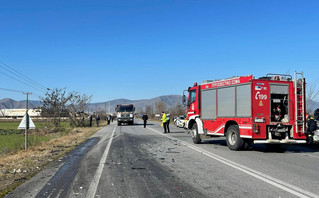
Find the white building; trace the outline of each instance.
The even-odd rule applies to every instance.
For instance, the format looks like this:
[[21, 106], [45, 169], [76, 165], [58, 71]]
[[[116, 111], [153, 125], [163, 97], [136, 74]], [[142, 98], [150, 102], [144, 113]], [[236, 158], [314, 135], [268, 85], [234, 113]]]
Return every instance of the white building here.
[[[0, 117], [5, 118], [19, 118], [24, 116], [26, 112], [26, 109], [0, 109]], [[37, 117], [41, 116], [41, 109], [29, 109], [28, 112], [29, 116], [33, 117]]]

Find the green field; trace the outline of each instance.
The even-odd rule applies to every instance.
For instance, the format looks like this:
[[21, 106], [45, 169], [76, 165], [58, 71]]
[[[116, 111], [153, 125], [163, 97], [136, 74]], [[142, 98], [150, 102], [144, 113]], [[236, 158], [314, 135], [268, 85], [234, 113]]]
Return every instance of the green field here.
[[[12, 152], [14, 152], [25, 148], [25, 136], [22, 134], [14, 134], [12, 135], [0, 135], [0, 155], [5, 154]], [[42, 135], [41, 136], [37, 135], [29, 135], [28, 138], [28, 146], [31, 146], [39, 144], [39, 143], [44, 141], [48, 141], [53, 138], [52, 136], [48, 136]]]
[[17, 129], [17, 128], [19, 124], [19, 122], [0, 122], [0, 129]]
[[[17, 129], [18, 125], [19, 127], [20, 122], [0, 122], [0, 129]], [[45, 122], [34, 122], [34, 123], [36, 127], [36, 128], [40, 129], [44, 128], [45, 124]], [[69, 122], [61, 122], [61, 126], [65, 128], [69, 126]]]
[[[24, 130], [21, 130], [17, 129], [18, 126], [20, 122], [0, 122], [0, 155], [6, 154], [20, 150], [25, 148], [25, 141]], [[55, 137], [51, 136], [43, 135], [38, 135], [34, 132], [30, 134], [32, 135], [28, 135], [28, 146], [33, 146], [39, 144], [39, 143], [44, 141], [48, 141]], [[45, 122], [36, 122], [34, 123], [37, 129], [43, 129], [45, 126]], [[70, 128], [67, 126], [69, 126], [68, 122], [61, 122], [62, 128]], [[32, 130], [29, 131], [32, 132]]]
[[[17, 129], [18, 125], [19, 127], [20, 122], [0, 122], [0, 129]], [[34, 123], [37, 129], [38, 128], [43, 128], [45, 124], [44, 122], [34, 122]]]

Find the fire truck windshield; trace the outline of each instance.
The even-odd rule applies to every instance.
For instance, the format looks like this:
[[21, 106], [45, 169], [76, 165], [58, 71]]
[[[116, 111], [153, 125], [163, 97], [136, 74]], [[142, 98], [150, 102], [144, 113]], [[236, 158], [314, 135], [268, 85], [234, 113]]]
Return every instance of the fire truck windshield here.
[[189, 101], [190, 99], [189, 103], [190, 102], [189, 104], [193, 103], [196, 99], [196, 90], [192, 90], [191, 92], [190, 90], [190, 94]]

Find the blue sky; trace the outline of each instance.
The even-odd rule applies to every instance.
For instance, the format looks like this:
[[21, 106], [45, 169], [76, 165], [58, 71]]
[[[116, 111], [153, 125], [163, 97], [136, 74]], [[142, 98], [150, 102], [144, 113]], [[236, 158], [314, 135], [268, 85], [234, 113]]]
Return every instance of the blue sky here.
[[[197, 0], [122, 0], [102, 1], [66, 0], [44, 1], [2, 0], [0, 7], [0, 61], [19, 71], [44, 87], [53, 88], [65, 88], [69, 92], [76, 91], [82, 94], [92, 95], [92, 102], [102, 102], [117, 98], [138, 99], [147, 99], [163, 95], [180, 94], [195, 82], [210, 79], [217, 79], [252, 74], [257, 77], [263, 76], [269, 73], [278, 73], [291, 74], [295, 71], [303, 71], [308, 83], [316, 84], [319, 80], [318, 70], [319, 66], [319, 1], [267, 0], [219, 0], [213, 1]], [[0, 67], [1, 88], [28, 91], [32, 92], [31, 99], [37, 99], [45, 93], [3, 75], [7, 71]], [[0, 99], [8, 97], [17, 100], [26, 99], [24, 94], [0, 90]]]

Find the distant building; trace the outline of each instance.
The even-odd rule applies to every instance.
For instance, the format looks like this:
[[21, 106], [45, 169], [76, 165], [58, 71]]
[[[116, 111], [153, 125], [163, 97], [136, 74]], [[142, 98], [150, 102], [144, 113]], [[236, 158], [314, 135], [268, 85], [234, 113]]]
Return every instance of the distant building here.
[[[0, 109], [0, 118], [21, 118], [25, 115], [26, 111], [26, 109]], [[41, 115], [41, 109], [29, 109], [28, 112], [29, 116], [34, 117], [40, 117]]]
[[161, 118], [161, 114], [155, 114], [155, 119], [156, 119], [160, 120]]

